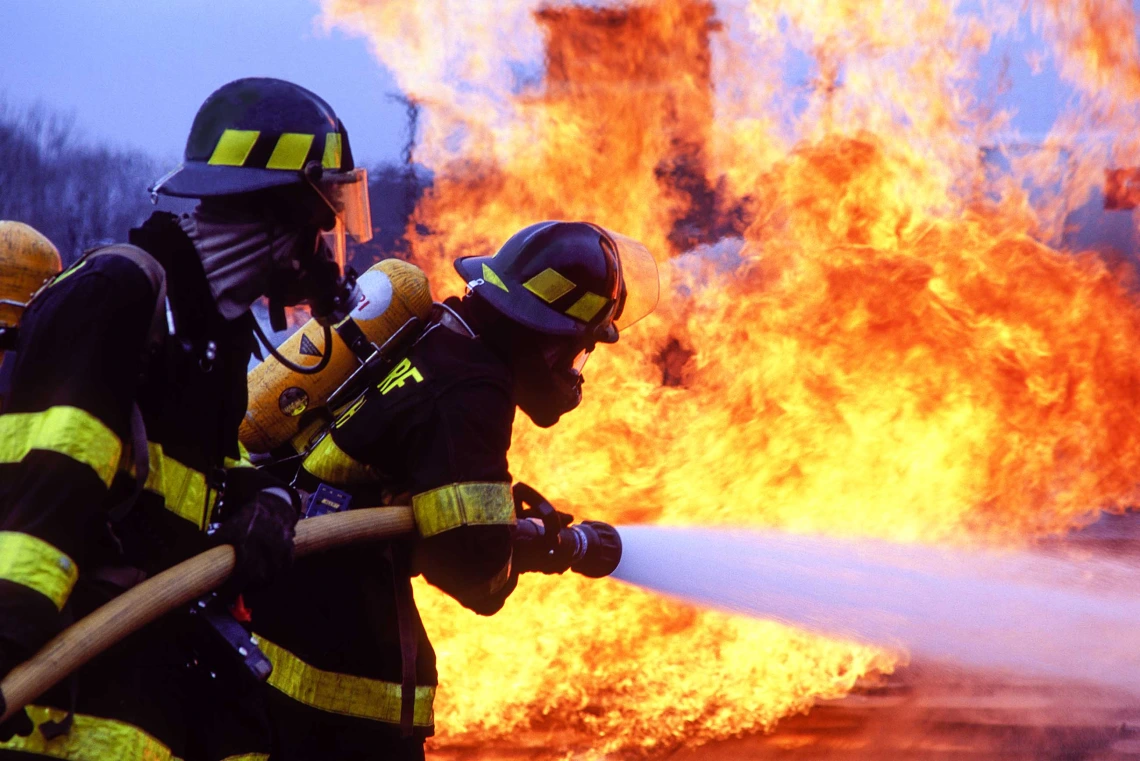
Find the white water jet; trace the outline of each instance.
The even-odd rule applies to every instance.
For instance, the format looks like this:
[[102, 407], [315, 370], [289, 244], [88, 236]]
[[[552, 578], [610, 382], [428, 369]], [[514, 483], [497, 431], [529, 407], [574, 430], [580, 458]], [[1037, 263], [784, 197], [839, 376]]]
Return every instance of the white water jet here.
[[1009, 670], [1031, 675], [1092, 682], [1140, 693], [1140, 566], [1122, 559], [1069, 559], [1041, 551], [997, 553], [763, 531], [629, 526], [620, 528], [624, 550], [615, 578], [700, 605], [784, 623], [816, 632], [909, 651], [915, 655], [974, 668]]

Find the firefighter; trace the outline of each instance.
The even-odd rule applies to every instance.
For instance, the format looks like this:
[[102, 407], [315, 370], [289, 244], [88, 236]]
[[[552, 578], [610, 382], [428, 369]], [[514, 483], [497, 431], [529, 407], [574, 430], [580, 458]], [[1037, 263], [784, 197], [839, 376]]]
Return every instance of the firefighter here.
[[468, 284], [468, 295], [436, 305], [432, 319], [411, 348], [394, 357], [304, 459], [295, 482], [309, 497], [307, 515], [351, 505], [412, 504], [418, 531], [417, 540], [346, 549], [301, 559], [279, 583], [255, 596], [253, 627], [261, 647], [273, 663], [267, 699], [275, 735], [271, 759], [291, 760], [423, 759], [423, 740], [433, 732], [433, 699], [437, 682], [435, 656], [412, 600], [411, 578], [418, 573], [477, 614], [490, 615], [501, 609], [522, 571], [563, 572], [572, 560], [562, 552], [511, 550], [516, 513], [507, 458], [516, 406], [542, 427], [550, 427], [582, 401], [582, 366], [597, 344], [616, 342], [620, 331], [649, 312], [657, 302], [657, 268], [645, 247], [630, 239], [585, 222], [542, 222], [519, 231], [493, 256], [460, 259], [455, 266]]
[[0, 412], [4, 409], [11, 364], [4, 365], [5, 350], [15, 345], [19, 320], [30, 298], [47, 280], [61, 271], [61, 260], [58, 250], [46, 237], [29, 225], [16, 221], [0, 220]]
[[[281, 316], [285, 306], [305, 301], [331, 321], [348, 296], [327, 236], [366, 235], [366, 173], [354, 167], [346, 131], [327, 102], [289, 81], [256, 78], [233, 81], [211, 94], [193, 119], [182, 166], [157, 182], [153, 193], [200, 200], [193, 213], [180, 217], [158, 211], [129, 234], [130, 244], [91, 251], [39, 293], [22, 316], [7, 410], [0, 418], [0, 676], [25, 659], [58, 630], [144, 578], [221, 542], [234, 545], [238, 562], [226, 599], [264, 583], [290, 564], [299, 500], [284, 484], [242, 462], [237, 431], [246, 407], [246, 377], [256, 324], [249, 308], [267, 295], [272, 315]], [[164, 618], [108, 651], [1, 727], [0, 758], [137, 759], [218, 759], [250, 752], [264, 742], [265, 717], [240, 699], [246, 683], [208, 655], [214, 644], [192, 629], [186, 614]], [[219, 713], [231, 720], [226, 733], [199, 730], [217, 723]]]

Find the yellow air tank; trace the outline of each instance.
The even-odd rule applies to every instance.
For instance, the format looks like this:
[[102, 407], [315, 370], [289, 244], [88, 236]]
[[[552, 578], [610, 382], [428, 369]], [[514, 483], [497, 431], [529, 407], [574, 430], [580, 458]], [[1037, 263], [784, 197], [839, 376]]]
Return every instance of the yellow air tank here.
[[[17, 326], [25, 306], [31, 297], [47, 279], [61, 272], [61, 260], [57, 249], [47, 238], [30, 226], [17, 221], [0, 221], [0, 331]], [[0, 349], [0, 360], [4, 353]]]
[[[364, 273], [358, 280], [362, 298], [344, 323], [337, 326], [332, 333], [333, 353], [327, 367], [319, 373], [308, 375], [294, 373], [270, 355], [248, 375], [249, 397], [248, 410], [240, 427], [239, 439], [251, 453], [264, 453], [293, 439], [304, 429], [311, 427], [330, 396], [363, 362], [346, 344], [345, 337], [354, 334], [353, 325], [374, 345], [380, 346], [414, 316], [426, 321], [430, 314], [432, 301], [426, 275], [417, 267], [401, 260], [391, 259], [379, 262]], [[324, 353], [323, 329], [315, 320], [311, 320], [277, 349], [293, 363], [303, 366], [316, 365]]]

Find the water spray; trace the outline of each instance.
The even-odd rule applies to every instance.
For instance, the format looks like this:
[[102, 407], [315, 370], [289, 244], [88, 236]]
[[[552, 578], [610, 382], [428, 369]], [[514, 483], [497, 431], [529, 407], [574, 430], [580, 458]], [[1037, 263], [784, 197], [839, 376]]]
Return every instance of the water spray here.
[[814, 632], [912, 652], [919, 657], [970, 667], [1087, 682], [1137, 691], [1140, 680], [1140, 565], [1119, 558], [1074, 560], [1040, 550], [997, 552], [758, 531], [633, 526], [621, 528], [625, 553], [613, 576], [626, 582], [706, 607], [777, 621]]

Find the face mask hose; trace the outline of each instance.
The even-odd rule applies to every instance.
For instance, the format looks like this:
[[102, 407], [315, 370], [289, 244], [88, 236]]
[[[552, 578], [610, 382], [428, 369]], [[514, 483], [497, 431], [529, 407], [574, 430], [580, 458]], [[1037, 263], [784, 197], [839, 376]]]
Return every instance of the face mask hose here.
[[[361, 296], [356, 275], [352, 268], [348, 268], [344, 277], [339, 280], [331, 296], [313, 301], [312, 306], [313, 318], [322, 325], [324, 350], [319, 362], [313, 366], [301, 366], [284, 357], [269, 340], [258, 322], [254, 320], [254, 330], [259, 339], [273, 357], [290, 371], [305, 375], [311, 375], [319, 373], [326, 368], [331, 360], [333, 350], [332, 333], [332, 326], [344, 320], [359, 301]], [[271, 295], [270, 300], [270, 314], [275, 332], [283, 329], [284, 310]]]
[[330, 324], [323, 325], [323, 334], [324, 350], [320, 360], [315, 366], [302, 366], [294, 363], [278, 352], [266, 335], [260, 325], [255, 318], [254, 323], [254, 330], [259, 339], [273, 357], [291, 371], [305, 375], [317, 374], [327, 367], [331, 359], [333, 350], [332, 333], [332, 328]]

